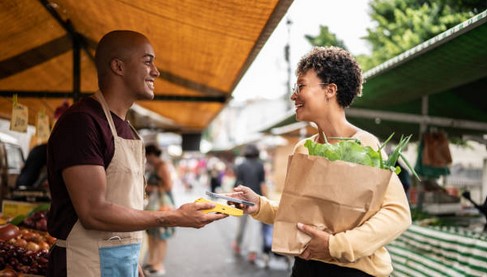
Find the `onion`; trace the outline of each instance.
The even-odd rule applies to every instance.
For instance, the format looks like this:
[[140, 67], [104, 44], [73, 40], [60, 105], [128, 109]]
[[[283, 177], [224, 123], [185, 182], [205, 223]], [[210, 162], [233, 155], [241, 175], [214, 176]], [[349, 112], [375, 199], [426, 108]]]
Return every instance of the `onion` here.
[[0, 276], [3, 277], [14, 277], [18, 276], [16, 271], [15, 271], [12, 269], [8, 267], [0, 271]]
[[34, 252], [36, 252], [40, 250], [41, 249], [39, 245], [36, 243], [32, 242], [28, 242], [26, 246], [26, 249], [30, 250]]
[[18, 227], [12, 224], [6, 224], [4, 225], [0, 225], [0, 241], [7, 241], [18, 236], [20, 233], [20, 231]]

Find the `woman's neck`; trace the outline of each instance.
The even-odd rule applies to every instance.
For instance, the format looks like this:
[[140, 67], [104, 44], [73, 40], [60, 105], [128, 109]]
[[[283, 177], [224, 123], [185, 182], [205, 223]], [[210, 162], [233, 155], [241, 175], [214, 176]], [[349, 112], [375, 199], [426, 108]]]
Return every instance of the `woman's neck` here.
[[324, 125], [320, 126], [318, 123], [318, 133], [317, 142], [321, 143], [325, 143], [326, 141], [330, 143], [335, 143], [339, 141], [339, 140], [333, 138], [348, 138], [352, 137], [356, 134], [359, 129], [344, 119], [343, 122], [336, 122], [333, 124]]

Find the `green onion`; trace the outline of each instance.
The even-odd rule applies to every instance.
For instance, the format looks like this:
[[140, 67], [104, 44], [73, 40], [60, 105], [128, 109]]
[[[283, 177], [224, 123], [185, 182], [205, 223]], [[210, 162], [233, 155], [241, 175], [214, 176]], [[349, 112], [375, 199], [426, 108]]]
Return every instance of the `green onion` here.
[[381, 151], [392, 138], [394, 134], [393, 132], [382, 145], [380, 145], [378, 151], [369, 146], [363, 146], [358, 139], [352, 138], [348, 138], [334, 137], [335, 140], [339, 140], [339, 142], [335, 144], [330, 144], [326, 138], [324, 144], [317, 143], [310, 140], [306, 140], [304, 146], [308, 149], [309, 155], [324, 157], [331, 161], [340, 160], [385, 169], [390, 170], [399, 175], [400, 171], [399, 166], [395, 166], [400, 157], [403, 162], [419, 181], [420, 179], [414, 169], [407, 160], [402, 153], [402, 151], [410, 141], [412, 135], [405, 137], [402, 136], [398, 144], [385, 162], [381, 156]]

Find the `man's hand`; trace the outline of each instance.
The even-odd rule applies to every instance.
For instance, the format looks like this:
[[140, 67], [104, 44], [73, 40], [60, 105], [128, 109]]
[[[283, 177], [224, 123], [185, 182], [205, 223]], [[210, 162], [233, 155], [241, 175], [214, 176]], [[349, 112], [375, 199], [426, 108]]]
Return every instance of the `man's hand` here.
[[183, 205], [174, 211], [175, 215], [174, 217], [170, 216], [168, 221], [169, 226], [186, 227], [201, 228], [208, 224], [213, 222], [213, 221], [222, 219], [228, 216], [224, 214], [212, 213], [206, 214], [202, 212], [202, 210], [211, 209], [216, 206], [212, 203], [188, 203]]
[[310, 236], [312, 240], [308, 244], [306, 248], [303, 252], [299, 257], [305, 260], [316, 259], [324, 260], [328, 260], [332, 258], [329, 251], [329, 238], [330, 234], [326, 232], [316, 229], [314, 226], [306, 225], [298, 222], [297, 226], [298, 230]]

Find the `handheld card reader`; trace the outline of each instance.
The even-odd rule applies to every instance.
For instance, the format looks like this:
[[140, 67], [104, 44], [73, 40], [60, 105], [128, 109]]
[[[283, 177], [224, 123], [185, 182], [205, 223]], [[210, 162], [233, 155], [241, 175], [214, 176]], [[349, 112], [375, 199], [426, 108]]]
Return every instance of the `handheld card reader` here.
[[205, 213], [210, 213], [212, 212], [225, 214], [233, 216], [242, 216], [243, 214], [243, 210], [226, 205], [219, 203], [203, 198], [200, 198], [195, 201], [196, 202], [206, 202], [215, 204], [215, 207], [211, 209], [203, 210], [201, 211]]

